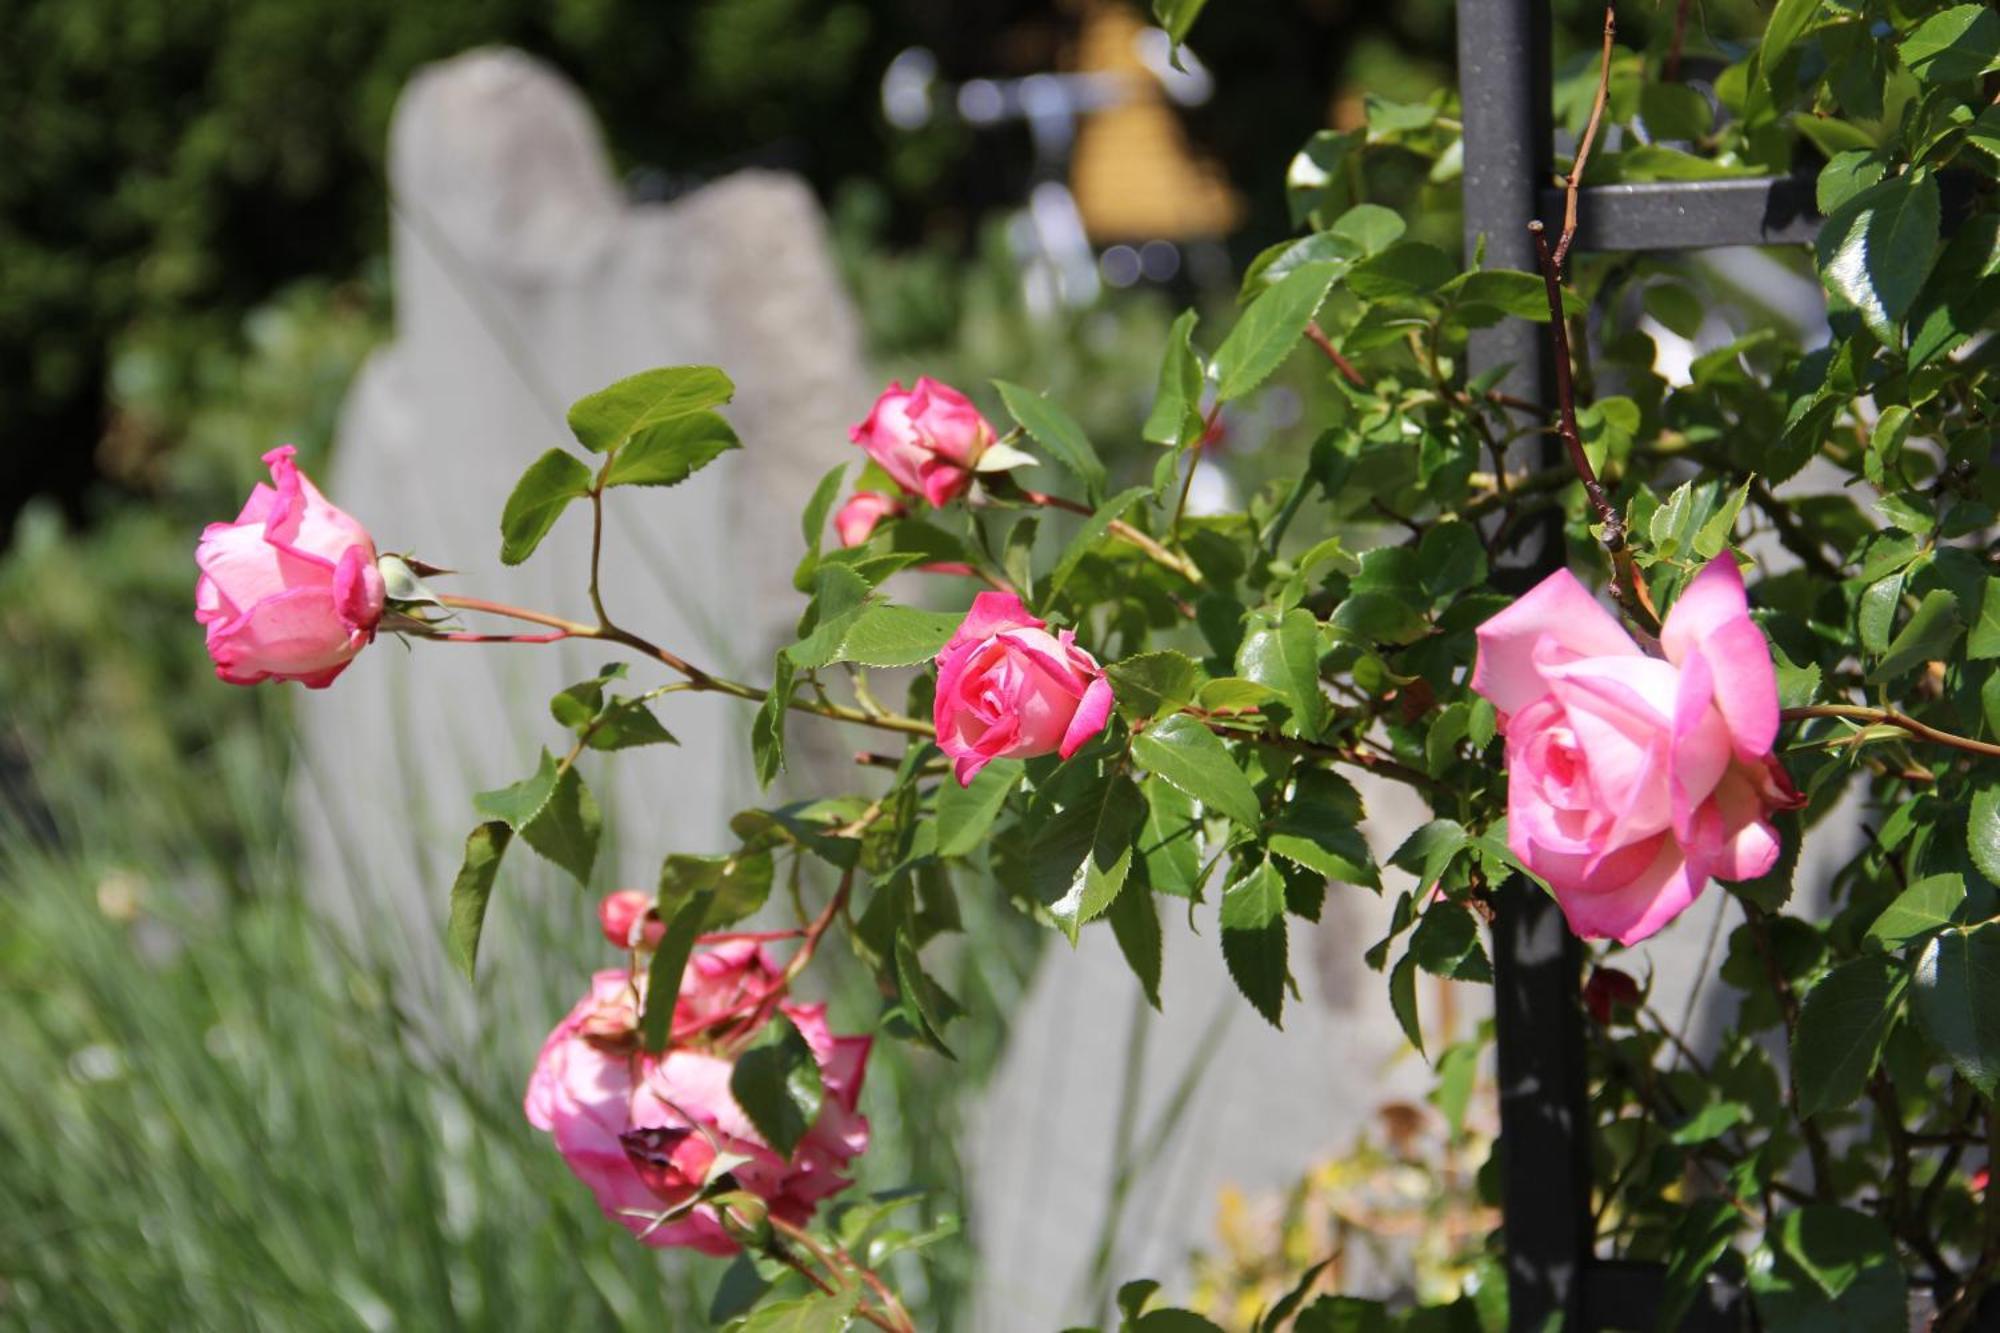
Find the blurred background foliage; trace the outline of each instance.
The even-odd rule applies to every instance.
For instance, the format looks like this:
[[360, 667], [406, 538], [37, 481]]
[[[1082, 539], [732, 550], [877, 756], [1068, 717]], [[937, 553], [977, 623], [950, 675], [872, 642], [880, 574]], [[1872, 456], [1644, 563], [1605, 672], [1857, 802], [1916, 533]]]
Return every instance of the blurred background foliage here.
[[[234, 511], [272, 442], [295, 441], [309, 469], [323, 463], [348, 380], [389, 327], [383, 156], [393, 102], [415, 67], [480, 44], [509, 43], [553, 61], [584, 88], [636, 197], [663, 199], [753, 164], [800, 171], [822, 196], [882, 374], [930, 373], [974, 387], [999, 376], [1052, 391], [1101, 439], [1130, 438], [1150, 399], [1167, 317], [1194, 292], [1140, 287], [1050, 318], [1029, 315], [998, 217], [1022, 200], [1033, 173], [1025, 131], [890, 130], [877, 109], [882, 69], [904, 47], [929, 46], [947, 80], [1060, 68], [1083, 6], [1056, 0], [691, 0], [427, 0], [0, 0], [0, 1046], [0, 1326], [385, 1328], [402, 1316], [430, 1327], [681, 1326], [710, 1289], [608, 1228], [518, 1112], [522, 1049], [566, 1002], [590, 935], [575, 918], [548, 921], [549, 995], [478, 1050], [446, 1050], [313, 920], [296, 885], [285, 804], [287, 691], [217, 690], [187, 603], [199, 524]], [[1247, 212], [1226, 247], [1234, 268], [1288, 231], [1284, 167], [1313, 130], [1361, 124], [1364, 93], [1417, 102], [1452, 86], [1452, 0], [1217, 0], [1195, 39], [1219, 95], [1183, 117], [1194, 146], [1223, 165]], [[893, 1051], [878, 1064], [876, 1187], [912, 1182], [963, 1193], [951, 1147], [961, 1111], [937, 1068]], [[950, 1327], [973, 1266], [963, 1245], [943, 1248], [903, 1282], [929, 1325]], [[943, 980], [990, 1012], [1028, 980], [1033, 950]], [[1424, 171], [1371, 155], [1370, 197], [1414, 202]], [[1561, 59], [1594, 47], [1598, 9], [1560, 0]], [[1756, 25], [1746, 0], [1703, 6], [1713, 42]], [[997, 1033], [949, 1079], [970, 1086], [998, 1057]], [[1443, 190], [1426, 228], [1451, 245], [1458, 224]], [[1624, 40], [1637, 47], [1661, 15], [1633, 5]], [[1255, 1280], [1212, 1276], [1218, 1309]]]

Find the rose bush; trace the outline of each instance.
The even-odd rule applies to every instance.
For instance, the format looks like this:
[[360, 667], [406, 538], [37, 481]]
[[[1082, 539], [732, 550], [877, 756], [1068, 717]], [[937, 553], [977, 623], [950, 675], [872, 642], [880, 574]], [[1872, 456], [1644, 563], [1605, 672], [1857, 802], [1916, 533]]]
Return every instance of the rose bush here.
[[384, 609], [385, 588], [371, 537], [358, 521], [328, 502], [294, 463], [295, 449], [287, 444], [264, 454], [273, 485], [258, 484], [233, 523], [213, 523], [204, 530], [197, 548], [196, 618], [207, 630], [206, 644], [219, 678], [233, 684], [254, 684], [265, 680], [298, 681], [314, 689], [327, 687], [373, 637]]
[[[1589, 1085], [1587, 1108], [1546, 1084], [1499, 1103], [1502, 1131], [1591, 1135], [1560, 1161], [1579, 1250], [1640, 1266], [1647, 1324], [1675, 1328], [1703, 1285], [1772, 1332], [1904, 1326], [1913, 1279], [1939, 1298], [1939, 1330], [1965, 1329], [2000, 1276], [2000, 1204], [1982, 1193], [1999, 1083], [2000, 726], [2000, 479], [1991, 313], [2000, 307], [1992, 94], [2000, 27], [1984, 6], [1785, 5], [1702, 91], [1679, 82], [1680, 49], [1603, 52], [1558, 91], [1569, 132], [1628, 121], [1587, 163], [1592, 178], [1669, 182], [1816, 166], [1827, 338], [1809, 350], [1699, 271], [1645, 256], [1566, 256], [1576, 232], [1539, 237], [1538, 274], [1491, 267], [1480, 236], [1453, 255], [1464, 124], [1450, 103], [1366, 101], [1365, 124], [1316, 134], [1285, 179], [1300, 231], [1247, 266], [1238, 317], [1215, 339], [1190, 309], [1174, 325], [1136, 442], [1106, 451], [1051, 397], [996, 381], [1004, 435], [966, 395], [927, 377], [887, 389], [852, 435], [870, 463], [832, 467], [802, 515], [798, 631], [758, 682], [727, 679], [610, 618], [593, 569], [581, 617], [426, 588], [408, 561], [375, 578], [370, 539], [274, 453], [274, 485], [202, 539], [199, 607], [223, 679], [328, 681], [380, 625], [416, 640], [616, 645], [665, 679], [640, 695], [614, 694], [622, 666], [565, 688], [551, 709], [564, 743], [513, 786], [484, 794], [450, 898], [449, 947], [469, 974], [504, 860], [517, 841], [590, 884], [603, 820], [585, 782], [593, 752], [672, 741], [652, 712], [706, 692], [755, 706], [747, 745], [762, 784], [784, 773], [796, 718], [862, 729], [873, 739], [849, 790], [738, 811], [717, 849], [662, 849], [658, 900], [622, 893], [599, 916], [607, 938], [652, 960], [603, 975], [543, 1049], [527, 1107], [614, 1217], [654, 1244], [747, 1248], [764, 1318], [915, 1328], [881, 1273], [945, 1224], [929, 1204], [879, 1200], [816, 1218], [862, 1146], [860, 1038], [835, 1038], [790, 988], [835, 933], [867, 976], [878, 1029], [949, 1058], [959, 1023], [1002, 1024], [984, 984], [960, 895], [1078, 938], [1101, 921], [1155, 1007], [1174, 947], [1214, 947], [1246, 1000], [1274, 1026], [1310, 994], [1297, 940], [1336, 893], [1383, 895], [1367, 965], [1386, 974], [1390, 1012], [1440, 1076], [1433, 1102], [1457, 1153], [1493, 1031], [1518, 1054], [1546, 1043]], [[524, 473], [503, 513], [503, 561], [528, 559], [580, 499], [594, 530], [623, 487], [682, 483], [735, 448], [728, 377], [713, 367], [662, 367], [587, 396], [568, 417], [578, 448], [553, 448]], [[1615, 954], [1665, 928], [1714, 881], [1713, 962], [1689, 983], [1735, 990], [1721, 1034], [1679, 1031]], [[1553, 1326], [1565, 1312], [1533, 1263], [1502, 1265], [1498, 1243], [1465, 1239], [1451, 1327]], [[1257, 1330], [1393, 1324], [1386, 1309], [1312, 1294], [1334, 1265], [1272, 1295]], [[1533, 367], [1495, 361], [1479, 333], [1511, 319], [1543, 323], [1561, 377], [1551, 413]], [[1375, 848], [1357, 777], [1405, 785], [1430, 813]], [[1469, 1031], [1434, 988], [1491, 981], [1501, 961], [1535, 973]], [[1234, 512], [1197, 514], [1188, 501], [1202, 467], [1228, 467], [1249, 498]], [[1452, 1188], [1534, 1192], [1543, 1163], [1505, 1155]], [[1274, 376], [1304, 404], [1311, 429], [1257, 443]], [[1205, 1324], [1146, 1311], [1147, 1284], [1113, 1295], [1125, 1329]], [[897, 578], [909, 569], [963, 571], [988, 586], [967, 607], [951, 583]], [[1824, 817], [1853, 794], [1870, 835], [1843, 845]], [[1418, 192], [1408, 217], [1355, 196], [1387, 181]], [[1825, 849], [1811, 893], [1792, 896], [1804, 838]], [[1700, 343], [1663, 375], [1660, 329]], [[1941, 178], [1972, 180], [1948, 234]], [[1547, 948], [1557, 908], [1588, 948]], [[930, 1231], [883, 1224], [894, 1206], [924, 1207]]]

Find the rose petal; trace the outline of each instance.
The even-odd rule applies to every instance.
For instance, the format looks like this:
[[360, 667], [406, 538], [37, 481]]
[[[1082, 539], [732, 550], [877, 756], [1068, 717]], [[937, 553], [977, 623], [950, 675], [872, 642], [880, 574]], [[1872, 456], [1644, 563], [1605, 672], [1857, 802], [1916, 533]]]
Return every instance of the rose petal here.
[[1671, 837], [1661, 837], [1654, 857], [1639, 873], [1619, 887], [1605, 891], [1557, 893], [1557, 899], [1573, 932], [1583, 938], [1611, 938], [1629, 946], [1654, 934], [1693, 903], [1706, 883], [1706, 876], [1689, 864], [1679, 845]]
[[1535, 663], [1535, 645], [1548, 638], [1574, 658], [1639, 656], [1641, 652], [1626, 633], [1567, 570], [1557, 570], [1509, 607], [1485, 621], [1477, 630], [1478, 650], [1471, 687], [1494, 704], [1503, 717], [1520, 711], [1549, 691]]
[[1089, 740], [1104, 729], [1114, 702], [1113, 691], [1107, 679], [1101, 676], [1091, 682], [1078, 706], [1062, 739], [1059, 753], [1062, 758], [1068, 759]]

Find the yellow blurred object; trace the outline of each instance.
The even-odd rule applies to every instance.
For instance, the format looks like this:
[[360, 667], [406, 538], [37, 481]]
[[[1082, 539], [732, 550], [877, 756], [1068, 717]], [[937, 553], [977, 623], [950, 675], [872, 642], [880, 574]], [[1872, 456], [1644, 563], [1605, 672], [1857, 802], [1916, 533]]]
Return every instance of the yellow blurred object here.
[[1195, 154], [1172, 106], [1139, 55], [1138, 40], [1146, 24], [1124, 0], [1084, 0], [1075, 68], [1082, 73], [1119, 76], [1130, 83], [1132, 99], [1085, 117], [1077, 137], [1070, 186], [1093, 243], [1160, 239], [1173, 241], [1219, 238], [1236, 228], [1244, 206], [1216, 163]]

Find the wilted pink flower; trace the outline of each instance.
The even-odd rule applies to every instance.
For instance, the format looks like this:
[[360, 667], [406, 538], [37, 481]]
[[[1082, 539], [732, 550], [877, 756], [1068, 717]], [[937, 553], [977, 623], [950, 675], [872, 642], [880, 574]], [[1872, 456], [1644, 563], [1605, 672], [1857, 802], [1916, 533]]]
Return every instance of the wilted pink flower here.
[[934, 723], [940, 748], [953, 759], [956, 778], [963, 786], [993, 759], [1030, 757], [1058, 751], [1065, 759], [1105, 727], [1114, 700], [1112, 690], [1095, 658], [1075, 644], [1070, 629], [1052, 636], [1013, 593], [985, 592], [976, 597], [969, 613], [938, 656], [939, 676], [934, 707]]
[[196, 619], [207, 628], [206, 646], [221, 680], [250, 685], [269, 679], [297, 680], [312, 688], [326, 687], [373, 637], [384, 608], [384, 584], [369, 534], [355, 519], [329, 503], [293, 462], [296, 450], [287, 444], [264, 455], [274, 486], [258, 483], [235, 522], [208, 525], [197, 547]]
[[878, 524], [884, 519], [904, 516], [908, 512], [900, 502], [875, 492], [859, 491], [849, 498], [836, 513], [832, 521], [836, 533], [843, 547], [854, 547], [866, 542]]
[[[550, 1034], [539, 1056], [524, 1099], [528, 1121], [551, 1134], [568, 1167], [591, 1189], [604, 1213], [655, 1247], [684, 1246], [711, 1254], [728, 1254], [738, 1248], [708, 1204], [661, 1223], [658, 1218], [688, 1203], [704, 1186], [719, 1155], [748, 1159], [728, 1167], [738, 1186], [764, 1200], [775, 1217], [803, 1226], [821, 1200], [847, 1187], [846, 1165], [868, 1145], [868, 1123], [855, 1111], [872, 1039], [831, 1035], [823, 1006], [771, 1001], [781, 983], [781, 968], [754, 942], [734, 942], [695, 952], [683, 977], [668, 1049], [658, 1057], [642, 1053], [637, 1032], [638, 998], [646, 977], [615, 969], [596, 973], [590, 992]], [[739, 1024], [775, 1010], [792, 1020], [814, 1055], [825, 1088], [822, 1111], [788, 1160], [770, 1148], [729, 1093], [735, 1049], [744, 1035]]]
[[1496, 705], [1505, 734], [1509, 784], [1508, 840], [1514, 854], [1550, 884], [1575, 933], [1632, 943], [1650, 936], [1690, 905], [1709, 879], [1752, 879], [1771, 869], [1780, 847], [1768, 814], [1800, 803], [1787, 776], [1771, 755], [1779, 720], [1774, 664], [1764, 636], [1748, 615], [1744, 587], [1733, 557], [1726, 552], [1704, 567], [1683, 591], [1662, 628], [1663, 660], [1646, 655], [1571, 574], [1560, 570], [1480, 627], [1472, 687]]
[[996, 437], [990, 425], [965, 396], [948, 386], [923, 376], [909, 392], [893, 381], [878, 398], [866, 420], [850, 429], [850, 434], [903, 490], [940, 507], [969, 490], [976, 463]]

